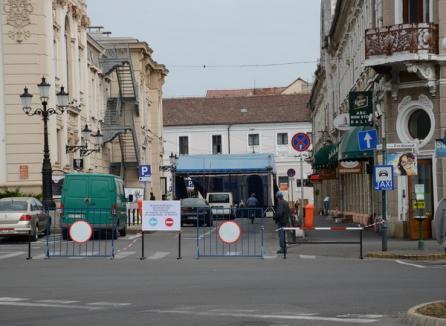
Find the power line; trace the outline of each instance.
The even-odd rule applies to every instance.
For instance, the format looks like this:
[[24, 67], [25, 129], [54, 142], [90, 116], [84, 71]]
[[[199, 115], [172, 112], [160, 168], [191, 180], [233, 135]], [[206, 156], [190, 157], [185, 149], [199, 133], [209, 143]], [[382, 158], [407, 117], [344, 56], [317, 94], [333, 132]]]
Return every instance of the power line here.
[[308, 64], [312, 64], [320, 62], [317, 60], [313, 60], [311, 61], [300, 61], [290, 62], [278, 63], [256, 64], [250, 64], [228, 65], [209, 65], [205, 64], [201, 65], [167, 65], [168, 67], [179, 68], [192, 68], [196, 69], [197, 68], [201, 69], [212, 68], [243, 68], [262, 67], [283, 66], [289, 65]]

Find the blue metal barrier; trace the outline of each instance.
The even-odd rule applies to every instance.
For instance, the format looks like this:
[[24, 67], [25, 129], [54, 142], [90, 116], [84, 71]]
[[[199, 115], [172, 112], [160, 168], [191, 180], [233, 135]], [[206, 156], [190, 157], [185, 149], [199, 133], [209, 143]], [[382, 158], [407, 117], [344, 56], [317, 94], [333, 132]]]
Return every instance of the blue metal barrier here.
[[[197, 220], [196, 226], [197, 230], [196, 237], [196, 254], [197, 258], [202, 257], [256, 257], [263, 258], [264, 254], [264, 216], [262, 208], [242, 208], [232, 209], [229, 214], [227, 209], [212, 208], [211, 212], [201, 210], [196, 212]], [[209, 223], [205, 222], [209, 219]]]
[[[110, 209], [93, 209], [66, 208], [62, 209], [58, 209], [48, 212], [52, 220], [47, 224], [45, 252], [46, 257], [114, 257], [115, 253], [115, 241], [120, 235], [126, 235], [126, 221], [125, 214], [123, 219], [120, 215]], [[75, 231], [72, 227], [75, 223], [80, 221], [87, 222], [90, 227], [90, 234], [86, 236], [80, 240], [75, 237]], [[83, 222], [83, 226], [88, 225]]]

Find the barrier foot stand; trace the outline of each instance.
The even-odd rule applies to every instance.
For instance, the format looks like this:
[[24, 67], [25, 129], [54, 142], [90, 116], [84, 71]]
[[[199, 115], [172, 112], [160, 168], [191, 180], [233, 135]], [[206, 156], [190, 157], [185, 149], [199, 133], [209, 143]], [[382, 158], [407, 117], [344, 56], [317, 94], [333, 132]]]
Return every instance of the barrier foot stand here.
[[179, 231], [178, 236], [178, 255], [177, 260], [178, 260], [182, 259], [181, 254], [181, 231]]
[[144, 255], [144, 231], [142, 231], [142, 253], [140, 258], [141, 262], [143, 259], [144, 261], [146, 257]]
[[28, 258], [27, 256], [26, 260], [30, 260], [32, 259], [31, 254], [31, 230], [29, 230], [28, 233]]

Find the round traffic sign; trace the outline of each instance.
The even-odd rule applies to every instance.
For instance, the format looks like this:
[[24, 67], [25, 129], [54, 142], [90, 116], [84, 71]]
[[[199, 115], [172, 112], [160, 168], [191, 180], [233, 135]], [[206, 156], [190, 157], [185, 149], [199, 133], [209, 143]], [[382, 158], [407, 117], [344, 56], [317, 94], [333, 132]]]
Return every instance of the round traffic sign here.
[[231, 221], [227, 221], [223, 223], [222, 223], [219, 228], [218, 230], [218, 234], [221, 241], [227, 244], [231, 244], [237, 242], [240, 238], [241, 233], [240, 226], [235, 222]]
[[291, 168], [287, 170], [287, 173], [288, 177], [294, 177], [296, 173], [294, 169]]
[[168, 227], [172, 227], [174, 223], [174, 222], [173, 218], [169, 217], [168, 216], [165, 220], [165, 225]]
[[291, 142], [292, 146], [296, 151], [301, 152], [308, 150], [309, 146], [311, 145], [311, 141], [309, 137], [306, 133], [296, 133], [292, 138]]
[[93, 230], [91, 226], [88, 222], [84, 221], [78, 221], [74, 223], [70, 226], [69, 232], [70, 238], [75, 242], [81, 244], [86, 242], [89, 241], [93, 234]]

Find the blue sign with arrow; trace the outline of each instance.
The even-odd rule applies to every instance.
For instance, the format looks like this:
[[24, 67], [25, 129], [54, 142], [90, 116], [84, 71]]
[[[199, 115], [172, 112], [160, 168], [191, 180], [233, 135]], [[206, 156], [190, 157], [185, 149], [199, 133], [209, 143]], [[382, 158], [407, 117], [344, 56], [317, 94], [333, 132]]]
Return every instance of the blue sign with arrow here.
[[358, 132], [358, 136], [359, 148], [361, 151], [374, 150], [377, 148], [378, 141], [377, 130], [375, 129], [372, 129], [364, 131]]

